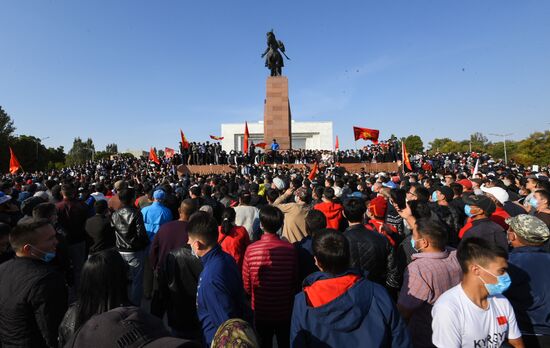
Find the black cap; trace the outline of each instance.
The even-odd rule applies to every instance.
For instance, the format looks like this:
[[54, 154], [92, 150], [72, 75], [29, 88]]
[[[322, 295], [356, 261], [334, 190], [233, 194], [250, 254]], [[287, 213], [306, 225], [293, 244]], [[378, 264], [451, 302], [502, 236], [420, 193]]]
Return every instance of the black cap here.
[[435, 189], [440, 192], [445, 196], [445, 200], [448, 202], [449, 202], [453, 199], [454, 195], [454, 193], [452, 189], [450, 187], [446, 186], [441, 186]]
[[491, 214], [495, 212], [496, 208], [496, 206], [494, 202], [488, 197], [484, 195], [467, 194], [463, 196], [463, 199], [464, 203], [472, 206], [476, 206], [482, 209], [485, 213], [490, 215]]

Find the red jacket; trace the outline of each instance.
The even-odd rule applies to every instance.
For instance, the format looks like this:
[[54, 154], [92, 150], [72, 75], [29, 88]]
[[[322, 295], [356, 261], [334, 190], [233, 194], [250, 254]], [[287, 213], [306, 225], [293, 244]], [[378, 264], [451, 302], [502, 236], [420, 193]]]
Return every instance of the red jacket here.
[[[502, 208], [498, 206], [495, 211], [489, 218], [492, 221], [498, 224], [506, 231], [508, 230], [508, 226], [505, 222], [506, 217], [507, 218], [511, 216]], [[468, 218], [466, 221], [464, 226], [460, 229], [459, 234], [459, 238], [462, 239], [466, 231], [470, 229], [473, 226], [471, 218]]]
[[219, 227], [218, 242], [221, 246], [222, 250], [231, 255], [235, 260], [241, 271], [245, 252], [247, 247], [250, 243], [250, 239], [247, 231], [245, 227], [239, 226], [235, 226], [229, 231], [231, 232], [227, 235], [222, 234], [221, 226]]
[[343, 218], [343, 207], [341, 204], [329, 202], [322, 202], [314, 206], [314, 209], [321, 211], [325, 215], [327, 222], [327, 228], [331, 228], [339, 231], [340, 224]]
[[252, 306], [257, 320], [283, 321], [291, 318], [294, 297], [298, 289], [297, 255], [293, 245], [286, 241], [281, 240], [276, 234], [264, 233], [259, 241], [252, 243], [246, 251], [242, 270], [244, 289], [252, 297]]

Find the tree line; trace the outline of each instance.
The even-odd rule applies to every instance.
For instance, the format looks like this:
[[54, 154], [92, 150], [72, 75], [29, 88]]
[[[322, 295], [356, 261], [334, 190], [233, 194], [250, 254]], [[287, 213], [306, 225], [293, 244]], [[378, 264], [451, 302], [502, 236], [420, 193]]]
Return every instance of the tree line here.
[[[4, 173], [8, 172], [9, 162], [9, 146], [13, 149], [24, 170], [28, 172], [41, 171], [49, 169], [58, 169], [83, 163], [89, 160], [109, 159], [111, 155], [119, 153], [117, 144], [113, 143], [107, 145], [104, 151], [96, 151], [92, 138], [84, 140], [79, 137], [75, 138], [71, 149], [66, 154], [64, 147], [60, 146], [56, 148], [43, 146], [41, 138], [30, 135], [18, 135], [14, 133], [16, 129], [13, 121], [6, 111], [0, 105], [0, 169]], [[436, 153], [463, 152], [471, 152], [488, 153], [494, 158], [500, 159], [504, 158], [504, 141], [492, 142], [482, 133], [476, 132], [467, 139], [459, 141], [448, 138], [437, 138], [429, 143], [429, 149], [425, 149], [424, 144], [420, 136], [416, 135], [410, 135], [402, 139], [405, 143], [407, 150], [410, 154], [427, 153], [432, 155]], [[506, 140], [507, 157], [515, 162], [526, 165], [538, 164], [544, 166], [550, 165], [550, 131], [533, 132], [529, 137], [518, 141]], [[398, 140], [393, 134], [390, 139]], [[133, 156], [130, 154], [121, 154], [125, 156]]]

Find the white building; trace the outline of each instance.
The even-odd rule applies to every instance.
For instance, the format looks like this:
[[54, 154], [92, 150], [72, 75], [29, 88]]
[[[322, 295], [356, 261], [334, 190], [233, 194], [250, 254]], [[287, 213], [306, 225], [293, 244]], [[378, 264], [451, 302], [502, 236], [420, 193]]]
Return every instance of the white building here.
[[[333, 124], [331, 121], [313, 122], [297, 122], [292, 119], [292, 149], [323, 150], [333, 150]], [[245, 123], [232, 123], [230, 124], [221, 124], [221, 136], [225, 138], [221, 141], [222, 149], [226, 151], [236, 150], [241, 152], [243, 143]], [[269, 145], [273, 139], [264, 139], [264, 122], [260, 121], [256, 123], [248, 123], [249, 137], [249, 141], [253, 141], [255, 144], [265, 142]]]

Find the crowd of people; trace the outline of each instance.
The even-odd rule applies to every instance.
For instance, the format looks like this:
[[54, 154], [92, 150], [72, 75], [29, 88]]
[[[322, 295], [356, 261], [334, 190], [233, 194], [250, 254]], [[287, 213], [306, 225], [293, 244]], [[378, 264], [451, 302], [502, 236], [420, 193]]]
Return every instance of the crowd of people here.
[[[396, 161], [402, 156], [394, 145], [379, 145], [368, 150], [329, 152], [311, 151], [273, 152], [284, 159], [277, 163], [326, 163], [312, 176], [307, 168], [293, 168], [257, 160], [230, 161], [213, 147], [213, 157], [182, 154], [153, 163], [144, 158], [121, 158], [91, 162], [61, 170], [3, 176], [0, 186], [0, 347], [273, 347], [384, 347], [550, 347], [550, 272], [550, 186], [548, 168], [533, 169], [495, 160], [484, 154], [461, 153], [411, 156], [412, 170], [389, 173], [349, 173], [336, 162], [355, 161]], [[235, 163], [231, 173], [202, 175], [177, 173], [177, 164]]]
[[396, 140], [389, 140], [365, 146], [360, 149], [350, 150], [325, 151], [300, 149], [294, 150], [280, 150], [277, 140], [273, 139], [272, 144], [257, 144], [250, 142], [246, 152], [233, 150], [228, 152], [222, 149], [221, 145], [216, 142], [193, 142], [184, 147], [180, 144], [180, 154], [174, 161], [179, 164], [196, 165], [210, 165], [229, 164], [234, 165], [267, 163], [290, 164], [306, 164], [321, 161], [325, 163], [335, 162], [348, 163], [370, 162], [379, 163], [397, 161], [401, 155], [398, 144]]

